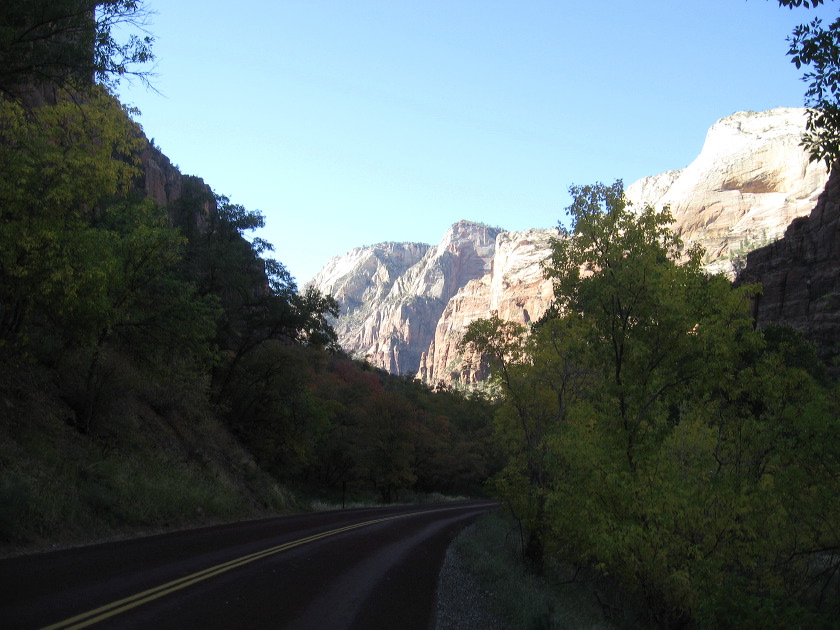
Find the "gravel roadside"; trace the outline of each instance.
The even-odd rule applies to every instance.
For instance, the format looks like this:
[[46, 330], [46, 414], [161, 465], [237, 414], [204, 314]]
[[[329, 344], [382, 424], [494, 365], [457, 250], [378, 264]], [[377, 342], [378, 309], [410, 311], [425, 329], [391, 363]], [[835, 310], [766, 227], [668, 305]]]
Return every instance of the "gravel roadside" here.
[[[434, 630], [504, 630], [507, 626], [493, 611], [493, 603], [491, 597], [483, 591], [466, 569], [454, 542], [448, 548], [438, 581], [436, 612]], [[471, 525], [458, 536], [469, 536], [475, 527]]]

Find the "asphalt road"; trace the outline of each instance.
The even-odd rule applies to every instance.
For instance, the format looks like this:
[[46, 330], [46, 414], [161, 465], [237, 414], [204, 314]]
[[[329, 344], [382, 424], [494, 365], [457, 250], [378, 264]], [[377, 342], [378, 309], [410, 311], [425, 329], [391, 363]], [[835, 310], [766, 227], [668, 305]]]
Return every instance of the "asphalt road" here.
[[350, 510], [265, 519], [2, 560], [0, 564], [0, 626], [3, 630], [40, 628], [63, 629], [77, 628], [234, 629], [428, 629], [432, 620], [436, 584], [445, 551], [455, 534], [480, 514], [494, 508], [491, 502], [465, 502], [420, 506]]

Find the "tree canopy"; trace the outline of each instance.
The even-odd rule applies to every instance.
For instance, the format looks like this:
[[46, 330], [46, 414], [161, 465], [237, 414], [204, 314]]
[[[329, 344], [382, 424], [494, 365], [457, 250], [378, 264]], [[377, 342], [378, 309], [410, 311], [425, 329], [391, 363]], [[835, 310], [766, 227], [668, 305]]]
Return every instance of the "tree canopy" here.
[[[805, 105], [809, 108], [806, 132], [803, 142], [810, 154], [812, 161], [823, 161], [829, 169], [840, 157], [840, 16], [827, 26], [819, 19], [797, 26], [788, 40], [789, 46], [788, 54], [797, 69], [806, 68], [803, 79], [808, 85], [805, 94]], [[823, 0], [779, 0], [779, 4], [792, 9], [797, 7], [812, 8], [823, 4]]]
[[[506, 465], [491, 483], [510, 511], [528, 530], [525, 558], [539, 571], [547, 557], [573, 563], [587, 579], [612, 580], [643, 605], [647, 620], [663, 626], [782, 627], [801, 619], [828, 627], [836, 617], [840, 600], [833, 577], [840, 568], [837, 558], [836, 503], [823, 499], [839, 490], [837, 400], [807, 343], [790, 327], [756, 331], [748, 314], [748, 298], [757, 287], [734, 288], [723, 276], [708, 276], [700, 266], [701, 250], [686, 250], [669, 228], [670, 213], [627, 204], [621, 182], [572, 187], [571, 228], [555, 241], [546, 272], [555, 282], [555, 305], [531, 330], [493, 317], [471, 323], [461, 343], [487, 356], [503, 398], [495, 423], [497, 437], [507, 456]], [[630, 622], [638, 607], [610, 601]]]
[[[18, 0], [0, 5], [0, 94], [18, 97], [27, 86], [50, 84], [63, 89], [77, 89], [95, 81], [112, 88], [124, 78], [134, 77], [147, 82], [150, 71], [144, 67], [155, 59], [152, 51], [153, 37], [145, 31], [149, 15], [141, 0]], [[127, 27], [132, 30], [125, 38], [118, 38], [119, 29]]]

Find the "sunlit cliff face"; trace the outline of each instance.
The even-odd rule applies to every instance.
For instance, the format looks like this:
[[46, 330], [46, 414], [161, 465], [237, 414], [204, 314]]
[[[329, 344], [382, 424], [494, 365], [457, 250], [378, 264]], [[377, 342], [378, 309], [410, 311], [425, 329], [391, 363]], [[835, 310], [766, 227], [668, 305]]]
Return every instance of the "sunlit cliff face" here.
[[722, 272], [734, 278], [733, 263], [752, 249], [780, 238], [793, 218], [810, 214], [827, 181], [827, 172], [821, 163], [810, 163], [801, 143], [806, 119], [805, 108], [778, 108], [764, 112], [740, 112], [719, 121], [709, 129], [702, 151], [697, 159], [684, 169], [641, 179], [627, 188], [627, 197], [636, 205], [650, 204], [657, 208], [669, 206], [675, 220], [674, 228], [688, 245], [698, 243], [705, 248], [709, 271]]
[[[551, 283], [544, 279], [541, 264], [549, 254], [553, 228], [508, 232], [466, 221], [455, 224], [436, 246], [411, 243], [389, 243], [359, 248], [331, 260], [312, 281], [320, 291], [333, 294], [343, 306], [336, 328], [343, 347], [392, 372], [415, 373], [430, 384], [474, 381], [481, 378], [480, 370], [455, 348], [468, 323], [497, 311], [501, 318], [526, 324], [538, 320], [552, 301]], [[780, 237], [793, 218], [809, 214], [828, 179], [823, 166], [810, 163], [800, 143], [805, 124], [805, 109], [781, 108], [763, 112], [740, 112], [717, 122], [709, 131], [701, 155], [686, 168], [641, 179], [628, 187], [626, 197], [636, 205], [670, 206], [676, 229], [688, 246], [697, 243], [705, 247], [707, 269], [734, 275], [733, 268], [749, 250]]]

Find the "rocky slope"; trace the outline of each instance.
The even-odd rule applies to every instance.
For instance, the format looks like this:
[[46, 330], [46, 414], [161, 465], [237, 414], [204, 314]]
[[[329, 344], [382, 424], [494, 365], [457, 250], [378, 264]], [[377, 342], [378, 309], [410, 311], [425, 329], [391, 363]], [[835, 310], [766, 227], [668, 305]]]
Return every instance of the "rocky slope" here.
[[[551, 285], [542, 276], [541, 262], [547, 257], [555, 230], [532, 230], [509, 232], [463, 221], [454, 225], [437, 246], [392, 243], [360, 248], [333, 259], [311, 282], [321, 291], [335, 295], [343, 309], [336, 325], [342, 347], [391, 372], [416, 373], [429, 384], [473, 383], [483, 378], [474, 360], [459, 355], [456, 346], [468, 323], [496, 311], [505, 319], [526, 323], [539, 319], [551, 301]], [[810, 213], [827, 180], [824, 167], [809, 163], [799, 141], [806, 119], [802, 108], [781, 108], [763, 112], [740, 112], [717, 122], [709, 131], [700, 156], [686, 168], [641, 179], [627, 188], [627, 197], [636, 205], [671, 206], [676, 230], [688, 244], [699, 243], [706, 248], [708, 269], [733, 275], [748, 251], [780, 237], [792, 219]]]

